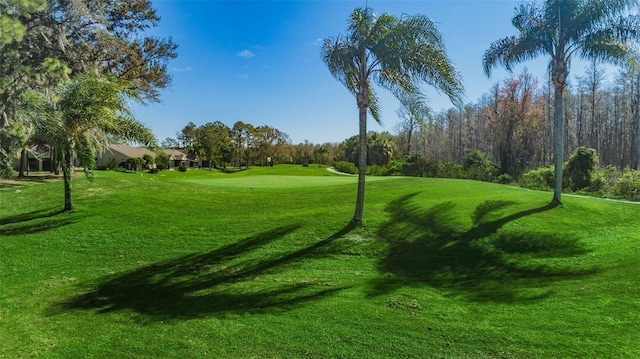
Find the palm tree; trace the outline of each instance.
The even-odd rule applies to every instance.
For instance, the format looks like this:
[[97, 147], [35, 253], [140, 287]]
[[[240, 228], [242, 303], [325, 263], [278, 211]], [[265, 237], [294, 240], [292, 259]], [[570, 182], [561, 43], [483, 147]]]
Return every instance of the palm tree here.
[[406, 146], [405, 155], [409, 155], [411, 152], [411, 146], [412, 136], [414, 132], [419, 126], [423, 126], [425, 124], [425, 120], [431, 118], [430, 109], [424, 105], [423, 98], [419, 96], [417, 97], [410, 94], [399, 97], [399, 99], [401, 106], [396, 112], [398, 116], [402, 121], [400, 125], [402, 132], [406, 133]]
[[512, 65], [544, 55], [550, 56], [549, 68], [554, 89], [554, 154], [555, 176], [552, 204], [561, 204], [563, 161], [563, 95], [567, 82], [570, 60], [574, 54], [586, 59], [622, 62], [628, 57], [631, 50], [626, 42], [637, 38], [640, 31], [640, 20], [638, 16], [631, 16], [629, 10], [639, 2], [635, 0], [546, 0], [546, 1], [525, 3], [517, 7], [512, 22], [519, 33], [514, 36], [506, 37], [492, 43], [483, 56], [483, 65], [486, 75], [490, 76], [492, 68], [501, 65], [511, 72]]
[[397, 97], [410, 93], [418, 95], [423, 94], [420, 85], [424, 83], [435, 87], [449, 97], [455, 105], [461, 105], [463, 94], [462, 82], [457, 70], [446, 55], [444, 44], [440, 33], [432, 21], [422, 15], [397, 17], [389, 14], [383, 14], [378, 17], [371, 8], [356, 8], [350, 15], [347, 34], [325, 39], [322, 49], [322, 57], [332, 75], [346, 87], [356, 98], [359, 114], [359, 133], [360, 149], [357, 198], [355, 212], [351, 222], [356, 225], [361, 225], [364, 205], [367, 141], [367, 113], [369, 112], [377, 122], [381, 121], [378, 102], [372, 82], [390, 91]]
[[128, 84], [91, 74], [83, 74], [61, 84], [52, 100], [39, 93], [30, 92], [25, 100], [25, 111], [37, 124], [39, 136], [45, 139], [61, 153], [59, 164], [63, 170], [65, 201], [63, 211], [73, 210], [71, 195], [71, 173], [74, 163], [74, 153], [87, 176], [91, 179], [91, 170], [95, 164], [94, 153], [104, 148], [108, 138], [123, 140], [136, 141], [148, 146], [154, 145], [155, 137], [150, 130], [131, 116], [128, 99], [135, 96], [128, 88]]

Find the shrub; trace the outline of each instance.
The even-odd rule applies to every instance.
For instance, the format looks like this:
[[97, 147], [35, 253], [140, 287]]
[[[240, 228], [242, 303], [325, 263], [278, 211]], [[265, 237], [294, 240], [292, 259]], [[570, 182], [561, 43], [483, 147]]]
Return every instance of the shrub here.
[[488, 181], [492, 181], [495, 179], [497, 171], [497, 165], [491, 161], [487, 153], [479, 150], [472, 150], [467, 155], [464, 162], [464, 168], [467, 173], [467, 178], [475, 180]]
[[160, 171], [159, 170], [158, 168], [150, 168], [149, 167], [148, 172], [152, 174], [156, 174]]
[[402, 175], [402, 170], [404, 166], [404, 162], [401, 160], [397, 159], [393, 159], [387, 164], [385, 174], [383, 175], [391, 176], [395, 176]]
[[386, 166], [372, 165], [368, 165], [370, 166], [367, 166], [366, 174], [368, 175], [375, 176], [385, 176], [387, 172], [387, 170]]
[[572, 191], [577, 191], [591, 186], [591, 179], [593, 171], [595, 170], [598, 163], [598, 158], [595, 149], [579, 146], [570, 156], [566, 166], [570, 187]]
[[358, 169], [353, 163], [346, 161], [336, 161], [338, 162], [334, 162], [333, 166], [336, 171], [353, 174], [357, 174], [358, 173]]
[[107, 169], [110, 170], [115, 170], [117, 167], [116, 163], [115, 158], [110, 158], [107, 165]]
[[429, 161], [425, 159], [422, 154], [411, 154], [413, 155], [408, 155], [404, 158], [403, 163], [401, 170], [402, 174], [407, 176], [422, 177], [427, 176], [427, 167], [429, 167]]
[[512, 177], [508, 174], [505, 173], [500, 175], [496, 178], [496, 182], [502, 184], [511, 184], [513, 181]]
[[187, 171], [187, 167], [183, 164], [181, 164], [178, 168], [179, 171], [181, 172], [185, 172]]
[[554, 172], [554, 166], [539, 168], [531, 170], [527, 172], [523, 173], [520, 179], [520, 185], [525, 188], [536, 190], [548, 190], [553, 188], [555, 175]]
[[169, 168], [170, 160], [170, 156], [166, 153], [164, 151], [160, 150], [159, 152], [158, 150], [155, 160], [156, 165], [159, 170], [167, 169]]
[[590, 186], [589, 191], [597, 194], [601, 196], [613, 196], [614, 187], [618, 179], [622, 175], [620, 171], [614, 166], [608, 165], [597, 170], [593, 173]]
[[640, 199], [640, 171], [626, 169], [621, 178], [618, 179], [614, 187], [614, 195], [617, 197], [623, 198], [631, 200], [636, 200]]
[[445, 178], [466, 178], [466, 175], [463, 166], [459, 163], [452, 161], [448, 160], [443, 162], [437, 162], [435, 166], [435, 171], [432, 177]]
[[144, 165], [148, 167], [146, 168], [152, 168], [155, 161], [154, 157], [149, 154], [144, 154], [142, 158], [143, 162], [144, 160]]

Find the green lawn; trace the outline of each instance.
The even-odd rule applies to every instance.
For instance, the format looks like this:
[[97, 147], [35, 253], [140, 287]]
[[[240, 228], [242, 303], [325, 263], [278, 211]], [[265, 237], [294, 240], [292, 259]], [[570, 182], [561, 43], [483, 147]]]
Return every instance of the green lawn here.
[[167, 171], [158, 174], [97, 172], [93, 184], [81, 177], [74, 178], [75, 212], [58, 214], [63, 202], [62, 183], [30, 181], [0, 185], [0, 358], [70, 358], [331, 357], [567, 358], [640, 358], [640, 205], [566, 196], [564, 207], [545, 207], [552, 194], [474, 181], [415, 178], [368, 178], [364, 228], [344, 229], [354, 210], [356, 178], [332, 174], [320, 167], [280, 166], [228, 174], [205, 170]]

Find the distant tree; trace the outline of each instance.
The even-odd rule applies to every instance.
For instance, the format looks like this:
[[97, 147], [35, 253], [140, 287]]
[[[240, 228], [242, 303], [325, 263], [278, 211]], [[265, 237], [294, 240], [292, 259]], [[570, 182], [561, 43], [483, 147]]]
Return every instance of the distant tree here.
[[322, 55], [324, 61], [332, 75], [346, 87], [356, 98], [359, 114], [360, 151], [357, 196], [355, 210], [352, 223], [359, 226], [362, 222], [365, 189], [367, 133], [366, 125], [368, 111], [378, 123], [380, 120], [378, 99], [372, 86], [373, 82], [399, 96], [406, 93], [421, 95], [420, 84], [424, 83], [434, 86], [448, 96], [457, 105], [461, 103], [463, 88], [458, 72], [447, 56], [441, 35], [432, 21], [422, 15], [397, 17], [389, 14], [376, 15], [371, 8], [357, 8], [350, 15], [347, 34], [323, 40]]
[[254, 148], [258, 163], [263, 165], [267, 165], [267, 157], [269, 157], [273, 160], [280, 157], [280, 153], [282, 150], [283, 146], [289, 143], [289, 138], [287, 134], [271, 126], [263, 125], [264, 126], [259, 126], [254, 129], [254, 133], [253, 148]]
[[217, 121], [212, 123], [210, 122], [197, 128], [196, 133], [196, 139], [202, 150], [203, 155], [209, 160], [209, 166], [210, 170], [216, 163], [222, 163], [225, 157], [225, 154], [230, 151], [231, 141], [230, 134], [230, 130], [226, 125], [219, 121]]
[[329, 153], [329, 151], [326, 146], [322, 145], [319, 145], [314, 148], [314, 152], [315, 162], [321, 164], [326, 164], [326, 158]]
[[491, 44], [483, 57], [484, 72], [489, 76], [493, 67], [500, 65], [511, 71], [512, 65], [547, 54], [550, 58], [551, 81], [554, 87], [554, 151], [555, 179], [552, 203], [560, 205], [563, 179], [563, 142], [564, 138], [563, 97], [569, 73], [569, 64], [573, 54], [589, 59], [621, 62], [628, 58], [630, 52], [629, 41], [636, 40], [640, 34], [640, 18], [630, 15], [630, 11], [638, 2], [634, 0], [547, 0], [539, 2], [530, 2], [522, 4], [517, 8], [512, 23], [518, 31], [518, 35], [503, 38]]
[[501, 174], [508, 174], [516, 179], [533, 159], [535, 151], [535, 145], [534, 140], [544, 118], [543, 110], [537, 104], [537, 91], [538, 85], [536, 81], [531, 75], [524, 73], [515, 78], [505, 80], [502, 85], [494, 89], [494, 97], [486, 112], [487, 123], [492, 132], [493, 145], [495, 149], [494, 154], [498, 161]]
[[243, 161], [248, 169], [249, 167], [249, 163], [251, 150], [254, 131], [254, 126], [248, 123], [245, 123], [241, 121], [237, 121], [233, 126], [231, 130], [231, 135], [234, 148], [234, 155], [236, 163], [236, 167], [241, 168]]
[[148, 168], [152, 168], [154, 163], [155, 163], [155, 158], [149, 154], [144, 154], [142, 158], [144, 162], [143, 165], [147, 167]]
[[108, 135], [139, 142], [145, 145], [152, 146], [156, 142], [152, 131], [132, 117], [129, 108], [129, 98], [137, 96], [129, 90], [131, 84], [106, 78], [93, 74], [83, 74], [63, 83], [57, 90], [52, 100], [42, 94], [31, 92], [26, 97], [25, 112], [32, 118], [39, 128], [40, 135], [61, 152], [60, 163], [63, 170], [65, 202], [63, 211], [69, 211], [73, 209], [71, 194], [71, 175], [74, 164], [74, 153], [87, 176], [92, 179], [92, 170], [95, 165], [95, 152], [105, 146], [103, 139]]
[[196, 141], [197, 135], [196, 136], [197, 126], [192, 122], [190, 122], [178, 132], [176, 133], [177, 139], [179, 143], [180, 148], [184, 149], [188, 151], [190, 155], [194, 155], [196, 151], [194, 145]]
[[155, 163], [158, 169], [161, 170], [168, 169], [170, 164], [170, 156], [162, 149], [157, 149], [156, 154]]
[[367, 147], [369, 163], [374, 165], [383, 166], [389, 162], [395, 152], [395, 139], [388, 133], [379, 133], [373, 132], [369, 134], [367, 141]]
[[412, 137], [414, 133], [420, 126], [424, 125], [426, 121], [430, 116], [430, 109], [426, 106], [422, 97], [411, 94], [402, 94], [399, 99], [401, 106], [397, 111], [397, 115], [401, 121], [399, 125], [401, 134], [406, 136], [405, 140], [406, 144], [403, 148], [403, 155], [409, 155], [412, 151]]
[[177, 149], [180, 147], [178, 142], [177, 140], [173, 138], [167, 137], [161, 143], [161, 147], [168, 149]]

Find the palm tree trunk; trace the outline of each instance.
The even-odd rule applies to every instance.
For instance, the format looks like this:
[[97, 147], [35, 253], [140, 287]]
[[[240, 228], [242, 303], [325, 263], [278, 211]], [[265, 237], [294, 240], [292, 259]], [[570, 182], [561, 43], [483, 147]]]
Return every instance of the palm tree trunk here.
[[[358, 181], [356, 206], [354, 215], [352, 219], [352, 223], [357, 226], [362, 224], [365, 190], [366, 165], [367, 161], [367, 132], [366, 128], [367, 116], [367, 108], [365, 105], [361, 105], [361, 101], [359, 101], [359, 132], [360, 148], [358, 170]], [[361, 97], [368, 98], [363, 95], [358, 95], [358, 97], [363, 96]]]
[[563, 185], [563, 107], [563, 94], [564, 86], [560, 84], [556, 83], [554, 93], [554, 131], [553, 135], [554, 137], [554, 172], [555, 176], [554, 183], [554, 193], [551, 203], [557, 205], [561, 204], [561, 196]]
[[64, 206], [63, 211], [71, 211], [73, 208], [71, 196], [71, 170], [73, 163], [73, 156], [72, 151], [67, 151], [66, 155], [65, 153], [64, 163], [62, 167], [63, 170], [64, 188], [65, 203]]
[[28, 166], [27, 161], [27, 150], [23, 148], [21, 151], [20, 161], [19, 168], [19, 172], [18, 177], [20, 178], [24, 178], [25, 176], [25, 167], [27, 167]]

